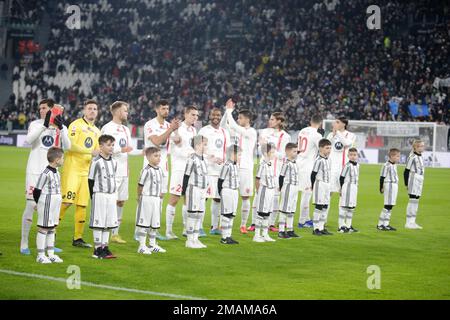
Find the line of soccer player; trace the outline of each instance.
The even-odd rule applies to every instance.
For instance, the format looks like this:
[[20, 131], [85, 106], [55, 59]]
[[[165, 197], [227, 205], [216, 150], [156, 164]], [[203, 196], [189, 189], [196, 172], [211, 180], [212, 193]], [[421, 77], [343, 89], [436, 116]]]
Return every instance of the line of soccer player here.
[[[138, 179], [135, 240], [139, 242], [138, 253], [147, 255], [158, 252], [167, 252], [155, 241], [178, 239], [172, 230], [177, 202], [183, 196], [182, 215], [186, 248], [207, 248], [198, 238], [207, 235], [203, 229], [207, 198], [211, 199], [211, 234], [221, 235], [221, 244], [238, 244], [232, 237], [233, 222], [237, 212], [239, 193], [242, 199], [240, 232], [244, 234], [254, 230], [253, 242], [274, 242], [268, 231], [278, 232], [278, 237], [283, 239], [300, 237], [294, 232], [294, 218], [299, 190], [301, 194], [299, 228], [312, 228], [315, 236], [332, 235], [326, 228], [331, 195], [335, 192], [340, 193], [338, 233], [351, 233], [359, 231], [351, 225], [357, 201], [359, 172], [358, 153], [354, 145], [356, 136], [347, 130], [348, 120], [340, 117], [333, 124], [333, 130], [324, 140], [321, 116], [313, 116], [309, 127], [300, 130], [297, 143], [290, 142], [290, 136], [284, 129], [285, 117], [276, 111], [270, 118], [268, 128], [261, 130], [259, 138], [255, 129], [251, 127], [251, 113], [240, 109], [237, 123], [233, 118], [234, 102], [230, 98], [225, 105], [225, 115], [220, 108], [213, 108], [209, 115], [210, 124], [204, 127], [197, 133], [194, 124], [199, 117], [196, 106], [188, 106], [184, 112], [184, 120], [175, 119], [168, 123], [169, 105], [166, 100], [158, 102], [155, 109], [157, 116], [144, 125], [145, 154], [143, 168]], [[128, 117], [128, 103], [116, 100], [110, 107], [113, 119], [100, 130], [93, 125], [99, 108], [95, 100], [89, 100], [84, 104], [83, 117], [71, 123], [68, 129], [63, 125], [61, 116], [52, 117], [53, 101], [46, 99], [39, 104], [41, 119], [32, 122], [26, 139], [32, 146], [27, 167], [27, 205], [23, 214], [21, 252], [29, 255], [28, 238], [34, 210], [38, 210], [37, 263], [59, 263], [63, 260], [55, 254], [62, 250], [54, 247], [55, 229], [71, 204], [76, 204], [74, 246], [92, 247], [82, 239], [88, 201], [92, 200], [89, 227], [93, 230], [94, 246], [93, 258], [106, 259], [115, 258], [109, 247], [111, 231], [111, 242], [126, 243], [119, 234], [124, 203], [128, 200], [128, 153], [132, 151], [130, 131], [124, 124]], [[416, 229], [421, 228], [415, 221], [423, 184], [424, 167], [421, 155], [425, 145], [420, 141], [415, 141], [405, 169], [404, 177], [410, 199], [408, 204], [405, 228]], [[376, 228], [385, 231], [397, 230], [389, 224], [391, 211], [396, 202], [399, 181], [396, 168], [400, 155], [399, 149], [391, 149], [380, 176], [380, 192], [384, 193], [384, 206]], [[170, 196], [166, 210], [166, 233], [164, 237], [158, 233], [162, 211], [162, 200], [168, 189], [168, 154], [171, 158]], [[262, 157], [253, 181], [254, 151], [257, 145]], [[309, 217], [309, 206], [311, 195], [314, 206], [313, 220]], [[252, 207], [252, 224], [247, 229], [247, 221]], [[255, 181], [256, 194], [251, 207], [250, 202]], [[64, 164], [61, 178], [57, 169]], [[279, 228], [274, 227], [279, 217]]]

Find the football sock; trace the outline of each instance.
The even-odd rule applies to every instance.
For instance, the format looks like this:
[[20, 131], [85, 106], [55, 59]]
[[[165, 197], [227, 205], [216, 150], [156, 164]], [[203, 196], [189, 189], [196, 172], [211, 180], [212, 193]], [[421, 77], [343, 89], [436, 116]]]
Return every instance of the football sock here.
[[137, 235], [138, 235], [139, 243], [140, 248], [142, 248], [146, 246], [146, 238], [148, 230], [148, 228], [139, 227]]
[[241, 226], [246, 226], [249, 214], [250, 208], [250, 200], [248, 199], [242, 200], [241, 211]]
[[257, 197], [256, 195], [253, 199], [252, 206], [252, 224], [256, 224], [257, 218], [256, 203]]
[[321, 210], [318, 209], [314, 209], [313, 220], [314, 229], [318, 229], [320, 230], [321, 211]]
[[75, 209], [75, 230], [74, 239], [81, 239], [83, 236], [85, 224], [86, 216], [86, 207], [77, 205]]
[[406, 213], [407, 211], [407, 223], [415, 223], [416, 216], [417, 214], [419, 199], [414, 199], [410, 198], [408, 203]]
[[228, 237], [229, 237], [228, 232], [230, 227], [229, 223], [230, 219], [222, 215], [221, 218], [221, 222], [222, 238], [225, 239]]
[[186, 226], [187, 240], [190, 241], [194, 240], [194, 230], [196, 222], [195, 216], [196, 218], [196, 214], [194, 213], [187, 212], [186, 219]]
[[263, 216], [262, 218], [259, 214], [256, 216], [255, 231], [255, 237], [257, 237], [261, 236], [261, 230], [263, 226]]
[[294, 217], [294, 213], [288, 213], [286, 216], [286, 230], [289, 231], [293, 231], [293, 225]]
[[96, 248], [101, 247], [102, 243], [102, 230], [93, 229], [94, 247]]
[[101, 236], [102, 242], [101, 240], [102, 247], [104, 247], [108, 246], [109, 241], [109, 237], [110, 233], [109, 230], [102, 230], [102, 238]]
[[40, 230], [38, 230], [36, 240], [36, 245], [39, 258], [41, 256], [45, 256], [45, 252], [46, 240], [47, 234]]
[[121, 207], [117, 206], [117, 211], [118, 223], [118, 227], [114, 229], [112, 229], [111, 234], [114, 235], [118, 235], [119, 233], [119, 229], [122, 221], [123, 211], [123, 207]]
[[212, 199], [211, 200], [211, 223], [212, 229], [218, 229], [219, 225], [220, 213], [220, 202], [217, 202]]
[[349, 228], [352, 226], [352, 220], [354, 212], [355, 209], [346, 208], [346, 220], [345, 225], [348, 229]]
[[322, 210], [321, 211], [320, 217], [319, 230], [321, 231], [325, 229], [325, 225], [327, 221], [328, 210], [326, 209]]
[[279, 231], [281, 232], [285, 232], [286, 230], [286, 222], [287, 218], [286, 213], [282, 212], [280, 212], [279, 221]]
[[309, 211], [309, 207], [310, 199], [312, 194], [311, 191], [307, 190], [309, 191], [304, 191], [301, 193], [300, 210], [299, 223], [304, 224], [305, 222], [310, 220]]
[[33, 216], [35, 204], [35, 202], [31, 200], [27, 200], [26, 202], [26, 206], [23, 213], [22, 220], [21, 242], [20, 249], [24, 249], [28, 248], [29, 235], [30, 231], [33, 221]]
[[378, 225], [381, 226], [388, 226], [391, 214], [390, 210], [383, 208], [380, 215]]
[[279, 196], [277, 195], [275, 195], [273, 199], [273, 210], [270, 215], [269, 217], [269, 221], [268, 222], [270, 226], [274, 226], [276, 222], [277, 216], [278, 218], [279, 202]]
[[[174, 220], [176, 207], [173, 206], [169, 204], [166, 207], [166, 234], [172, 232], [172, 228]], [[183, 215], [183, 219], [184, 221], [184, 217]]]
[[55, 234], [54, 230], [50, 230], [47, 232], [46, 241], [46, 247], [48, 256], [50, 257], [54, 256], [54, 250], [55, 238]]
[[154, 247], [156, 244], [156, 231], [158, 230], [151, 228], [149, 230], [149, 242], [150, 246]]
[[347, 211], [347, 209], [343, 207], [339, 207], [339, 211], [338, 224], [339, 228], [343, 227], [345, 226], [345, 222]]
[[269, 220], [268, 217], [264, 217], [263, 221], [262, 222], [262, 235], [263, 237], [267, 237], [268, 235]]

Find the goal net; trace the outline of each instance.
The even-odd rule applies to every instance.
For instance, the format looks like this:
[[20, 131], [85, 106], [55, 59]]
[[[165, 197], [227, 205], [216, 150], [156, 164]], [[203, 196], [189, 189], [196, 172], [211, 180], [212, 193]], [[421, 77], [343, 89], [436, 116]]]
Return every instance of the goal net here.
[[[430, 122], [400, 122], [378, 121], [371, 121], [349, 120], [348, 130], [356, 135], [356, 147], [359, 152], [361, 163], [383, 163], [387, 161], [387, 155], [390, 148], [398, 148], [401, 152], [401, 158], [400, 163], [405, 163], [408, 156], [411, 151], [412, 142], [416, 139], [420, 139], [424, 141], [425, 145], [424, 160], [426, 166], [440, 167], [449, 167], [450, 158], [449, 154], [448, 133], [449, 127]], [[325, 138], [332, 130], [332, 124], [334, 120], [324, 120]]]

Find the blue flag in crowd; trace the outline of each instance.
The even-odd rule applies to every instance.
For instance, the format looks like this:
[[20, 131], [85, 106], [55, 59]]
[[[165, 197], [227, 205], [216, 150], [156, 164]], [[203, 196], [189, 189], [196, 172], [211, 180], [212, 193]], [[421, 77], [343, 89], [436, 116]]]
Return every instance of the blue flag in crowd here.
[[393, 101], [389, 101], [389, 105], [390, 109], [392, 115], [397, 115], [398, 113], [398, 103]]
[[429, 114], [428, 105], [424, 104], [425, 105], [410, 104], [409, 106], [409, 110], [412, 116], [415, 117], [419, 117], [428, 116]]

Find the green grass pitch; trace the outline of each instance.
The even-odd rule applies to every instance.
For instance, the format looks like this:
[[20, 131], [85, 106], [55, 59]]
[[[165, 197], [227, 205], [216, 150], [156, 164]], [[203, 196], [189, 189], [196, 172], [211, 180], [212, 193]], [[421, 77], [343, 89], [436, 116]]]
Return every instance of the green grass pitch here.
[[[0, 147], [0, 167], [1, 181], [0, 206], [0, 269], [67, 279], [69, 265], [80, 266], [82, 281], [103, 285], [210, 299], [450, 299], [450, 203], [448, 193], [450, 189], [450, 169], [427, 169], [423, 195], [419, 207], [418, 222], [424, 230], [404, 230], [407, 196], [405, 188], [401, 186], [397, 205], [393, 211], [391, 224], [398, 228], [398, 232], [382, 232], [375, 229], [383, 198], [377, 191], [380, 166], [362, 164], [361, 169], [358, 203], [353, 224], [362, 232], [355, 234], [337, 234], [327, 237], [313, 237], [309, 229], [298, 231], [302, 239], [278, 240], [274, 243], [253, 243], [250, 235], [239, 235], [240, 212], [238, 213], [233, 232], [240, 244], [235, 246], [220, 245], [218, 235], [201, 239], [209, 248], [202, 250], [189, 250], [184, 247], [184, 240], [159, 242], [168, 253], [143, 256], [136, 254], [137, 244], [133, 239], [136, 198], [136, 183], [142, 163], [142, 157], [134, 156], [130, 158], [130, 200], [126, 203], [121, 233], [128, 243], [124, 245], [111, 244], [111, 248], [119, 259], [99, 261], [91, 258], [92, 250], [71, 247], [74, 209], [70, 208], [57, 232], [57, 246], [65, 250], [60, 255], [64, 260], [64, 264], [40, 265], [35, 262], [35, 225], [30, 235], [31, 256], [20, 256], [19, 249], [21, 218], [24, 206], [24, 191], [25, 169], [29, 150], [6, 147]], [[134, 292], [119, 291], [82, 285], [80, 290], [69, 290], [64, 282], [7, 274], [0, 272], [0, 299], [166, 299], [170, 297]], [[367, 286], [368, 277], [367, 268], [372, 265], [380, 266], [382, 288], [369, 290]], [[328, 223], [328, 230], [335, 231], [337, 227], [337, 195], [333, 197]], [[181, 237], [181, 207], [178, 206], [174, 231]], [[92, 243], [92, 232], [86, 226], [85, 239]], [[208, 209], [205, 226], [209, 224], [210, 218]], [[404, 168], [399, 168], [400, 175]]]

